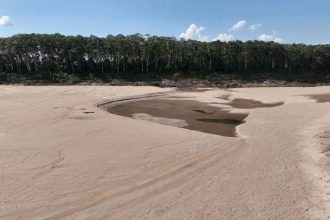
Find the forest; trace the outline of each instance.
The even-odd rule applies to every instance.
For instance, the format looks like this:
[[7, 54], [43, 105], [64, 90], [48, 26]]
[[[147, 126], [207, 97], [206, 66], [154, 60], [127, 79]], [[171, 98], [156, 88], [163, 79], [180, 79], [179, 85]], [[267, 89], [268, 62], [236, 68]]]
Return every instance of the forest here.
[[274, 42], [248, 41], [244, 42], [240, 41], [221, 42], [219, 41], [207, 42], [179, 39], [172, 37], [162, 37], [136, 34], [127, 36], [122, 35], [102, 37], [91, 36], [87, 37], [81, 36], [66, 36], [59, 34], [21, 34], [6, 38], [0, 38], [0, 80], [4, 81], [14, 74], [19, 74], [34, 79], [40, 79], [54, 81], [61, 79], [68, 79], [74, 77], [83, 79], [97, 77], [107, 79], [128, 79], [132, 80], [141, 79], [164, 78], [171, 77], [176, 74], [183, 77], [200, 78], [228, 74], [234, 74], [239, 77], [246, 77], [256, 74], [271, 74], [281, 76], [287, 76], [302, 77], [307, 75], [311, 77], [328, 76], [330, 69], [330, 45], [279, 44]]

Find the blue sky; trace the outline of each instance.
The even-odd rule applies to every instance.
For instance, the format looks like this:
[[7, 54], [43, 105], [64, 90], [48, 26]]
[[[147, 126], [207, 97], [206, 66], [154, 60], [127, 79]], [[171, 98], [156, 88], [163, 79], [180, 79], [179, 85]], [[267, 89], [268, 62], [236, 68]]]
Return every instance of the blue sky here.
[[101, 36], [121, 34], [133, 34], [137, 33], [154, 35], [182, 37], [209, 41], [217, 39], [226, 41], [236, 39], [245, 41], [254, 39], [279, 41], [285, 43], [300, 42], [309, 44], [330, 43], [330, 0], [206, 0], [202, 1], [186, 0], [0, 0], [0, 37], [4, 37], [19, 33], [59, 33], [67, 35], [94, 35]]

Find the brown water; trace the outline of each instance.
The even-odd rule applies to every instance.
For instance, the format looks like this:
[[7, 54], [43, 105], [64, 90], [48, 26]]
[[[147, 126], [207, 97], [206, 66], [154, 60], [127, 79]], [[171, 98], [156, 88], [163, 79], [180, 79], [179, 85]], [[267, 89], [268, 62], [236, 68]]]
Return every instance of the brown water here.
[[[128, 102], [115, 106], [109, 108], [108, 111], [111, 113], [127, 117], [140, 118], [135, 116], [142, 114], [143, 120], [146, 120], [162, 124], [165, 124], [177, 127], [182, 127], [188, 129], [222, 136], [235, 137], [237, 136], [236, 129], [237, 126], [245, 122], [244, 119], [249, 115], [244, 113], [231, 113], [227, 110], [219, 107], [209, 106], [208, 103], [204, 103], [196, 101], [188, 100], [158, 99], [151, 99], [149, 100], [144, 100], [140, 101]], [[266, 104], [258, 101], [247, 99], [236, 99], [226, 104], [235, 108], [248, 109], [266, 107], [274, 107], [284, 104], [282, 103], [278, 103]], [[175, 119], [171, 125], [170, 119]]]
[[109, 108], [108, 111], [111, 113], [123, 116], [130, 117], [137, 113], [144, 113], [154, 117], [177, 119], [184, 120], [188, 125], [183, 128], [218, 135], [236, 137], [236, 126], [243, 123], [248, 114], [235, 113], [231, 113], [218, 107], [208, 106], [208, 104], [189, 100], [178, 100], [156, 99], [152, 100], [149, 100], [133, 102], [129, 102]]
[[248, 99], [235, 99], [231, 101], [232, 102], [225, 104], [234, 107], [232, 108], [247, 109], [262, 108], [266, 108], [279, 106], [284, 104], [283, 102], [269, 103], [264, 103], [256, 100]]

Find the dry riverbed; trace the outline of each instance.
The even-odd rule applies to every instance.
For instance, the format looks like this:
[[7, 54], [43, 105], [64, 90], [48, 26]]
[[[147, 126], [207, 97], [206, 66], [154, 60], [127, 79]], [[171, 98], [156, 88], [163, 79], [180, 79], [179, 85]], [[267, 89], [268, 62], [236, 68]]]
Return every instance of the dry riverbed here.
[[65, 86], [33, 87], [13, 86], [0, 86], [0, 219], [196, 219], [330, 219], [330, 180], [329, 176], [330, 138], [330, 87], [297, 88], [247, 88], [222, 90], [218, 89], [164, 89], [153, 87]]

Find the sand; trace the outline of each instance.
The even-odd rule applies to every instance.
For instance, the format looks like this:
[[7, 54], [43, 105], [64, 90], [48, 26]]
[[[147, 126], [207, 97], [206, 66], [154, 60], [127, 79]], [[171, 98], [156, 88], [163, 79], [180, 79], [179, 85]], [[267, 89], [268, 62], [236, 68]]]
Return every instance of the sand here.
[[[182, 91], [152, 87], [52, 86], [44, 87], [0, 86], [0, 219], [87, 219], [325, 219], [330, 218], [329, 188], [330, 188], [328, 147], [330, 143], [330, 102], [318, 102], [310, 97], [316, 95], [329, 94], [330, 87], [298, 88], [251, 88], [226, 90]], [[168, 92], [174, 97], [181, 96], [196, 101], [210, 103], [214, 106], [226, 108], [229, 112], [249, 113], [245, 123], [237, 127], [238, 137], [226, 137], [199, 132], [111, 114], [97, 106], [108, 101]], [[285, 103], [271, 108], [241, 109], [225, 105], [236, 99], [251, 99], [266, 103]]]

